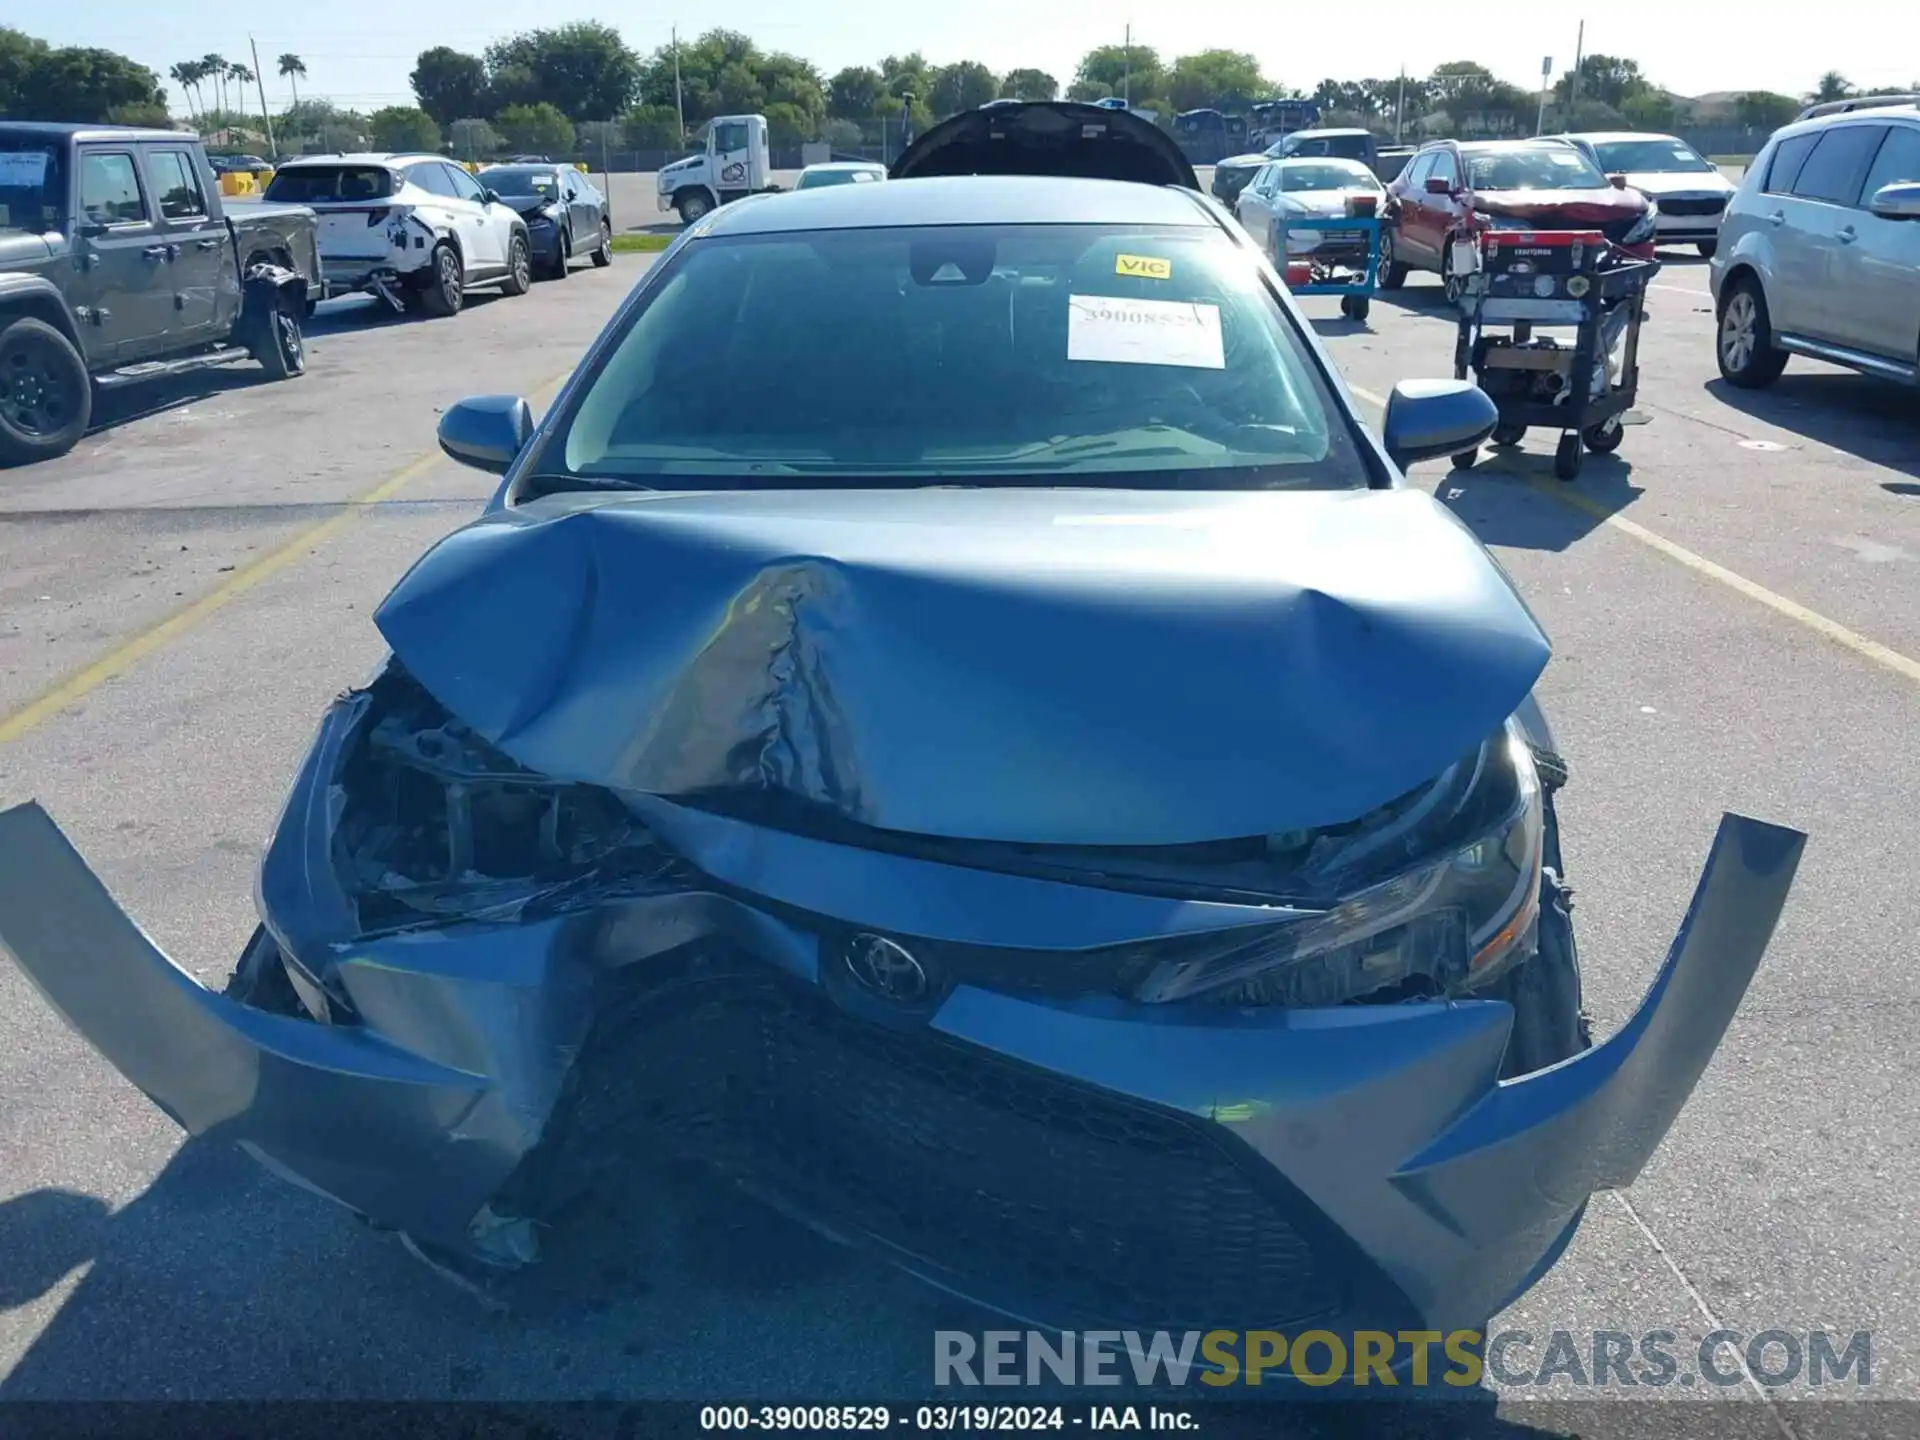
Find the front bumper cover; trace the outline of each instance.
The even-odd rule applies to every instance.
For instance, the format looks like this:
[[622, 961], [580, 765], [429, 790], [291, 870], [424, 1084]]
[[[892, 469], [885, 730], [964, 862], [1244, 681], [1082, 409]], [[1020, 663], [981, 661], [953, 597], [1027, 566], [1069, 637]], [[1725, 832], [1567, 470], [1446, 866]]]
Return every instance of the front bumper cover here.
[[[1634, 1015], [1607, 1041], [1551, 1068], [1507, 1081], [1497, 1079], [1514, 1012], [1500, 1001], [1259, 1011], [1034, 1000], [962, 985], [952, 990], [907, 1042], [1108, 1107], [1134, 1107], [1144, 1124], [1186, 1126], [1289, 1211], [1306, 1260], [1338, 1251], [1367, 1277], [1353, 1323], [1414, 1316], [1437, 1329], [1479, 1325], [1518, 1295], [1552, 1262], [1593, 1191], [1630, 1184], [1659, 1143], [1717, 1047], [1768, 944], [1805, 844], [1801, 833], [1728, 814], [1669, 955]], [[357, 1015], [352, 1025], [270, 1013], [208, 990], [161, 952], [121, 909], [46, 813], [32, 802], [0, 813], [0, 944], [72, 1026], [189, 1133], [235, 1141], [272, 1170], [384, 1226], [474, 1255], [492, 1202], [539, 1146], [595, 1019], [599, 984], [702, 936], [720, 940], [782, 984], [815, 996], [834, 990], [814, 936], [739, 898], [745, 880], [805, 884], [814, 856], [749, 843], [706, 820], [681, 829], [672, 842], [718, 881], [713, 893], [662, 893], [567, 915], [393, 935], [338, 951], [335, 972]], [[983, 1291], [899, 1252], [893, 1257], [929, 1279], [1030, 1319], [1043, 1320], [1016, 1290]]]

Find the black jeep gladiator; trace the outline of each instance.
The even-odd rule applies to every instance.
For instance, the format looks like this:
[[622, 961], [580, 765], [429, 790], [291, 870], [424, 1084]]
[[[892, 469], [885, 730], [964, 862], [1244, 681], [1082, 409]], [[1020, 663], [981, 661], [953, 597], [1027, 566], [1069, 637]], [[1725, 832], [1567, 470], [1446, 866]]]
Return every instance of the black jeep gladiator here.
[[87, 431], [96, 392], [251, 357], [275, 380], [304, 370], [301, 321], [321, 289], [314, 212], [304, 207], [248, 204], [226, 214], [212, 169], [197, 136], [164, 130], [0, 121], [0, 463], [23, 463], [66, 454]]

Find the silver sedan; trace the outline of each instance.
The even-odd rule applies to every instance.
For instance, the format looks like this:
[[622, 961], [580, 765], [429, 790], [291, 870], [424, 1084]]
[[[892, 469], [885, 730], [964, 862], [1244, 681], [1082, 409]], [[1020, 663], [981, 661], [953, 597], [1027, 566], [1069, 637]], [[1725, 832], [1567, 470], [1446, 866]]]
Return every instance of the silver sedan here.
[[1334, 157], [1312, 157], [1274, 161], [1263, 167], [1240, 195], [1235, 212], [1248, 233], [1267, 250], [1276, 265], [1283, 268], [1288, 258], [1310, 259], [1317, 263], [1367, 266], [1370, 237], [1365, 229], [1287, 229], [1287, 221], [1295, 219], [1325, 219], [1366, 214], [1369, 201], [1376, 216], [1386, 205], [1386, 188], [1362, 162]]

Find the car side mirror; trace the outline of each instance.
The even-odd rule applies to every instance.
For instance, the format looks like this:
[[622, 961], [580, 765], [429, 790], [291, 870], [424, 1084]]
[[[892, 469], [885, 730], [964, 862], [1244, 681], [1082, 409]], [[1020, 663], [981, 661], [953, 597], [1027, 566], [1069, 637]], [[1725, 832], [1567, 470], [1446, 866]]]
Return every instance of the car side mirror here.
[[1628, 189], [1627, 178], [1625, 174], [1616, 173], [1608, 175], [1608, 181], [1613, 188], [1623, 190]]
[[1424, 186], [1426, 193], [1445, 196], [1453, 193], [1453, 186], [1446, 178], [1438, 176], [1431, 176], [1426, 179]]
[[503, 474], [515, 460], [533, 433], [534, 422], [530, 404], [522, 397], [504, 395], [481, 395], [460, 400], [444, 411], [437, 428], [438, 445], [447, 456], [464, 465], [493, 474]]
[[492, 204], [499, 203], [501, 198], [497, 192], [490, 188], [484, 188], [482, 192], [483, 200], [486, 204]]
[[1881, 187], [1875, 192], [1870, 203], [1871, 213], [1882, 218], [1897, 220], [1920, 220], [1920, 182], [1898, 182]]
[[1398, 383], [1391, 392], [1384, 416], [1382, 439], [1391, 460], [1403, 471], [1418, 461], [1475, 450], [1489, 438], [1498, 423], [1498, 411], [1490, 397], [1474, 383], [1462, 380], [1411, 380]]

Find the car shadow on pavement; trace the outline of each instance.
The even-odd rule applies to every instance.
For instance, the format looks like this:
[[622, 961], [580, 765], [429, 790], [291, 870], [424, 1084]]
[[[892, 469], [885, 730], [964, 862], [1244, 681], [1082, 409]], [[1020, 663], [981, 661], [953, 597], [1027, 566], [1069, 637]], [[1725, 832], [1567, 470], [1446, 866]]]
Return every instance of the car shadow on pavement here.
[[[1563, 552], [1583, 540], [1610, 517], [1632, 505], [1645, 491], [1631, 482], [1632, 463], [1618, 456], [1587, 455], [1578, 480], [1563, 483], [1553, 475], [1553, 456], [1550, 450], [1517, 448], [1484, 452], [1472, 470], [1447, 469], [1434, 486], [1435, 497], [1450, 508], [1488, 547]], [[1551, 436], [1536, 442], [1543, 448]]]
[[1738, 389], [1716, 378], [1704, 386], [1711, 396], [1738, 413], [1920, 480], [1920, 413], [1910, 388], [1851, 372], [1796, 370], [1792, 364], [1773, 386], [1759, 391]]
[[200, 370], [173, 377], [161, 378], [98, 393], [87, 433], [93, 437], [151, 417], [199, 403], [232, 392], [273, 384], [256, 363], [240, 362], [230, 366]]

